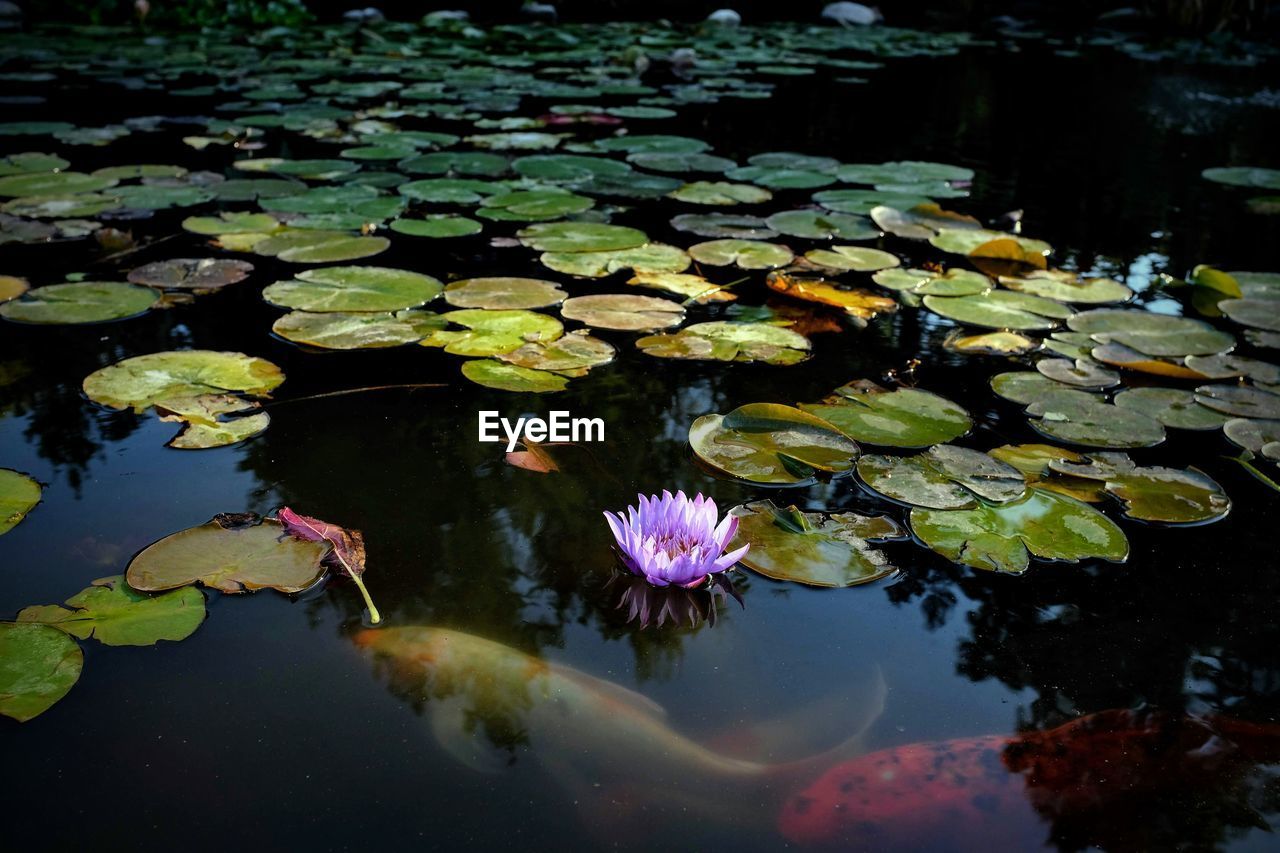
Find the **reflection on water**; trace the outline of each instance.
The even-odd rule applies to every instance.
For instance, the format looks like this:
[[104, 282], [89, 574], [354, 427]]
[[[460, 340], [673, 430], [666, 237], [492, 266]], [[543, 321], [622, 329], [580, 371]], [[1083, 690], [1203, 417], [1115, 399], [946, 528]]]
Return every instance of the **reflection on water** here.
[[[300, 602], [273, 595], [211, 598], [209, 621], [182, 646], [97, 650], [75, 692], [36, 723], [2, 727], [6, 756], [26, 781], [11, 797], [15, 844], [149, 847], [180, 832], [199, 848], [245, 842], [266, 846], [593, 849], [654, 833], [668, 844], [772, 851], [782, 843], [786, 800], [859, 759], [851, 743], [817, 763], [789, 764], [858, 735], [878, 668], [889, 694], [860, 749], [923, 761], [931, 742], [1051, 743], [1068, 731], [1067, 759], [1014, 776], [1005, 756], [994, 778], [1024, 780], [1002, 825], [1019, 844], [1120, 849], [1257, 845], [1277, 805], [1263, 769], [1276, 754], [1214, 721], [1267, 724], [1280, 714], [1280, 630], [1268, 611], [1280, 590], [1264, 535], [1276, 498], [1219, 458], [1218, 437], [1181, 438], [1134, 457], [1195, 463], [1223, 483], [1236, 502], [1231, 518], [1209, 527], [1165, 531], [1126, 522], [1134, 553], [1128, 565], [1037, 566], [1021, 579], [960, 569], [910, 542], [882, 546], [903, 572], [891, 582], [829, 592], [750, 578], [736, 582], [747, 607], [721, 604], [717, 624], [639, 626], [619, 604], [610, 535], [599, 513], [661, 488], [709, 493], [724, 507], [766, 496], [815, 509], [885, 513], [887, 506], [841, 481], [777, 494], [711, 478], [691, 461], [685, 435], [695, 417], [757, 400], [812, 400], [854, 377], [876, 377], [919, 356], [915, 380], [968, 406], [980, 446], [1035, 440], [1017, 409], [994, 398], [984, 384], [995, 365], [940, 351], [949, 323], [920, 312], [901, 312], [860, 332], [818, 336], [814, 361], [789, 370], [652, 362], [630, 351], [627, 335], [609, 336], [625, 357], [550, 400], [513, 398], [455, 382], [457, 364], [434, 350], [307, 355], [265, 334], [274, 313], [246, 286], [142, 319], [82, 330], [0, 329], [0, 461], [51, 483], [44, 504], [0, 543], [6, 574], [0, 611], [67, 597], [92, 578], [114, 573], [144, 544], [223, 511], [268, 511], [281, 504], [364, 531], [369, 547], [368, 583], [390, 627], [421, 626], [483, 638], [502, 678], [423, 682], [360, 651], [361, 598], [342, 580]], [[986, 218], [1021, 207], [1027, 232], [1054, 242], [1073, 266], [1119, 277], [1154, 302], [1153, 276], [1212, 261], [1234, 268], [1274, 268], [1275, 227], [1196, 179], [1202, 166], [1262, 158], [1277, 129], [1276, 111], [1196, 110], [1195, 133], [1157, 133], [1187, 120], [1176, 76], [1114, 59], [1021, 61], [976, 51], [952, 59], [903, 62], [857, 93], [812, 82], [783, 88], [777, 98], [797, 120], [760, 122], [757, 104], [719, 104], [682, 121], [729, 156], [796, 148], [853, 162], [916, 157], [973, 164], [980, 171], [969, 210]], [[92, 408], [78, 393], [84, 375], [123, 357], [189, 345], [267, 356], [287, 371], [267, 433], [241, 447], [191, 454], [163, 448], [174, 426]], [[551, 406], [606, 421], [606, 444], [556, 449], [561, 471], [543, 475], [505, 465], [500, 447], [474, 441], [477, 409], [545, 413]], [[907, 846], [931, 819], [962, 849], [992, 829], [982, 799], [929, 779], [914, 794], [874, 799], [878, 847]], [[386, 266], [539, 275], [499, 255], [422, 257], [392, 249]], [[1103, 712], [1152, 708], [1165, 723], [1089, 731], [1060, 727]], [[1160, 760], [1120, 789], [1103, 771], [1154, 740]], [[298, 400], [338, 388], [434, 381], [453, 387]], [[536, 702], [510, 672], [528, 669], [562, 679]], [[1257, 78], [1211, 71], [1213, 92], [1247, 94]], [[64, 261], [39, 252], [15, 256], [13, 275]], [[450, 699], [479, 689], [504, 714], [482, 713]], [[1034, 105], [1057, 104], [1063, 120], [1026, 130]], [[905, 100], [900, 92], [933, 93], [942, 79], [949, 95]], [[263, 261], [263, 282], [282, 271]], [[842, 845], [835, 830], [815, 840]]]

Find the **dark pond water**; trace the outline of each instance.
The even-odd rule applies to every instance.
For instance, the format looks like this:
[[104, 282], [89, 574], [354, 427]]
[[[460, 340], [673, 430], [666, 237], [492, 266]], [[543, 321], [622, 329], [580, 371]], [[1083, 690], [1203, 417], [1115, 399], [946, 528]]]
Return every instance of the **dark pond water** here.
[[[905, 514], [846, 480], [777, 494], [703, 473], [685, 440], [692, 419], [754, 401], [815, 400], [842, 383], [919, 361], [914, 381], [964, 404], [978, 423], [966, 444], [981, 448], [1039, 440], [1017, 407], [993, 397], [985, 381], [1007, 361], [949, 355], [940, 346], [952, 323], [916, 310], [876, 319], [867, 330], [817, 336], [813, 360], [791, 368], [654, 360], [634, 351], [627, 333], [601, 333], [621, 348], [618, 360], [550, 397], [504, 394], [460, 381], [457, 358], [417, 346], [372, 353], [307, 353], [269, 335], [277, 311], [259, 300], [260, 286], [285, 276], [285, 265], [258, 258], [253, 280], [169, 311], [89, 328], [0, 326], [0, 395], [0, 463], [48, 483], [43, 504], [0, 542], [0, 614], [66, 598], [94, 578], [119, 573], [140, 547], [224, 511], [268, 511], [282, 504], [364, 531], [370, 554], [367, 582], [389, 625], [437, 625], [485, 637], [635, 691], [668, 709], [662, 737], [620, 715], [587, 720], [576, 737], [540, 741], [537, 729], [471, 727], [476, 739], [453, 749], [433, 735], [433, 703], [387, 679], [352, 642], [363, 626], [360, 596], [340, 580], [304, 597], [209, 595], [209, 619], [188, 641], [134, 649], [85, 644], [85, 673], [68, 697], [32, 723], [0, 725], [7, 766], [7, 841], [13, 848], [190, 849], [584, 849], [665, 844], [681, 849], [779, 850], [782, 801], [826, 768], [747, 779], [688, 758], [682, 738], [745, 755], [761, 723], [779, 719], [791, 736], [770, 755], [775, 762], [825, 749], [856, 731], [880, 672], [888, 699], [865, 739], [865, 750], [1045, 729], [1106, 709], [1149, 708], [1254, 721], [1280, 741], [1280, 628], [1271, 610], [1279, 595], [1273, 529], [1278, 497], [1223, 457], [1234, 450], [1218, 432], [1176, 434], [1162, 447], [1133, 453], [1142, 462], [1202, 467], [1235, 501], [1228, 519], [1175, 530], [1122, 521], [1133, 550], [1127, 563], [1037, 564], [1020, 578], [966, 569], [908, 541], [884, 546], [902, 572], [890, 580], [842, 590], [817, 590], [751, 575], [738, 581], [746, 607], [724, 606], [716, 626], [640, 629], [619, 612], [609, 533], [599, 514], [663, 487], [710, 494], [724, 507], [765, 496], [816, 509]], [[1198, 178], [1205, 166], [1273, 162], [1280, 110], [1223, 102], [1278, 84], [1274, 72], [1132, 61], [1103, 50], [1070, 57], [974, 47], [956, 56], [895, 60], [860, 87], [819, 77], [783, 82], [769, 100], [687, 106], [661, 130], [705, 138], [725, 157], [792, 149], [858, 163], [912, 158], [968, 165], [978, 171], [971, 198], [953, 205], [985, 219], [1021, 207], [1025, 232], [1055, 244], [1059, 265], [1122, 279], [1162, 311], [1177, 307], [1152, 289], [1153, 276], [1209, 262], [1227, 269], [1276, 269], [1277, 221], [1245, 212], [1237, 196]], [[878, 835], [833, 840], [849, 849], [1031, 847], [1268, 849], [1280, 794], [1260, 760], [1167, 780], [1137, 779], [1126, 796], [1055, 822], [1032, 803], [983, 815], [983, 779], [958, 796], [951, 781], [865, 807]], [[175, 425], [95, 408], [78, 391], [84, 375], [123, 357], [184, 347], [235, 350], [271, 359], [288, 374], [266, 433], [240, 446], [192, 453], [165, 449]], [[543, 412], [553, 408], [605, 419], [607, 442], [564, 451], [562, 473], [545, 476], [507, 466], [498, 447], [476, 442], [476, 411]], [[526, 250], [489, 248], [485, 236], [451, 241], [400, 240], [372, 262], [451, 278], [498, 273], [550, 278]], [[9, 115], [102, 123], [134, 115], [196, 113], [215, 103], [90, 87], [29, 84], [48, 104], [4, 108]], [[0, 248], [0, 271], [48, 284], [70, 271], [117, 274], [145, 261], [204, 254], [200, 237], [184, 235], [103, 268], [83, 244]], [[231, 154], [190, 152], [167, 131], [71, 152], [78, 170], [115, 163], [164, 162], [224, 170]], [[617, 220], [677, 243], [665, 220], [687, 207], [647, 201]], [[447, 387], [290, 401], [347, 387], [436, 381]], [[136, 234], [173, 234], [183, 213], [168, 211], [133, 226]], [[749, 305], [765, 299], [759, 274], [738, 290]], [[922, 845], [920, 825], [943, 830]], [[574, 294], [602, 285], [569, 281]]]

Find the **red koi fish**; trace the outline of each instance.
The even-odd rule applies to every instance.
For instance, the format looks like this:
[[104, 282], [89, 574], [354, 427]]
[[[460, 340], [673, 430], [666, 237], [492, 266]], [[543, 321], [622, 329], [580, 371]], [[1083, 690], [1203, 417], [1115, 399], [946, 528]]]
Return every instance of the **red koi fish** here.
[[1280, 728], [1218, 717], [1206, 718], [1110, 709], [1046, 731], [910, 744], [870, 753], [834, 767], [787, 801], [779, 821], [780, 832], [800, 845], [861, 850], [956, 850], [1027, 849], [1051, 845], [1052, 829], [1065, 823], [1087, 826], [1091, 844], [1129, 848], [1130, 843], [1105, 843], [1125, 836], [1134, 813], [1126, 810], [1136, 801], [1192, 791], [1200, 794], [1236, 790], [1258, 765], [1280, 762]]

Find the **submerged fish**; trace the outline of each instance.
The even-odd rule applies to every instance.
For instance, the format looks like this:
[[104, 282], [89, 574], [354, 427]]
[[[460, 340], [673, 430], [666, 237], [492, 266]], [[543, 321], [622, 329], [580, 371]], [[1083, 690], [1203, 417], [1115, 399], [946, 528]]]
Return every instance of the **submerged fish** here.
[[877, 751], [833, 767], [786, 803], [778, 825], [783, 836], [799, 845], [861, 850], [952, 850], [1027, 849], [1043, 846], [1099, 846], [1109, 849], [1152, 849], [1146, 825], [1152, 813], [1138, 806], [1155, 801], [1167, 810], [1180, 807], [1170, 799], [1191, 792], [1199, 802], [1222, 801], [1248, 813], [1239, 824], [1267, 827], [1246, 805], [1249, 778], [1259, 766], [1280, 761], [1280, 728], [1218, 717], [1203, 718], [1157, 712], [1110, 710], [1087, 716], [1050, 730], [1007, 736], [987, 736], [913, 744]]
[[[556, 779], [581, 809], [588, 823], [602, 831], [611, 843], [635, 839], [660, 826], [667, 809], [685, 826], [732, 826], [770, 831], [787, 795], [828, 767], [862, 752], [861, 736], [883, 709], [885, 686], [879, 677], [867, 698], [835, 697], [850, 737], [830, 750], [807, 759], [768, 764], [720, 753], [671, 729], [660, 706], [633, 691], [560, 664], [548, 662], [496, 642], [445, 628], [404, 627], [361, 631], [354, 641], [369, 652], [391, 681], [393, 691], [423, 703], [436, 739], [452, 755], [475, 769], [496, 769], [492, 744], [506, 744], [511, 754], [531, 755]], [[806, 727], [793, 723], [759, 727], [792, 736]], [[849, 718], [849, 708], [861, 709], [854, 719]]]

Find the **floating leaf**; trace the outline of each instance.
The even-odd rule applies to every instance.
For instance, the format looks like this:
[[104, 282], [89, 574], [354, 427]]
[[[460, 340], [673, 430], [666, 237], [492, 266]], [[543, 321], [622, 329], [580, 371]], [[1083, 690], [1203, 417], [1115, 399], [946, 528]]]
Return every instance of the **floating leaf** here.
[[484, 218], [506, 221], [528, 221], [557, 219], [575, 213], [579, 213], [590, 209], [595, 205], [592, 199], [563, 190], [522, 190], [492, 195], [483, 199], [476, 214]]
[[1058, 322], [1071, 316], [1071, 310], [1057, 302], [1032, 295], [1005, 291], [991, 291], [985, 294], [965, 296], [925, 296], [924, 305], [933, 312], [958, 322], [986, 328], [1020, 330], [1054, 329]]
[[391, 242], [385, 237], [362, 236], [337, 231], [298, 229], [292, 229], [275, 234], [253, 244], [252, 250], [257, 254], [277, 257], [281, 260], [292, 263], [328, 263], [359, 259], [379, 254], [389, 248]]
[[1261, 453], [1264, 447], [1280, 441], [1280, 420], [1233, 418], [1224, 424], [1224, 434], [1234, 444], [1253, 453]]
[[920, 389], [905, 388], [889, 391], [865, 379], [841, 387], [822, 404], [800, 404], [801, 410], [827, 420], [850, 438], [877, 445], [909, 448], [924, 447], [948, 442], [967, 433], [972, 426], [972, 420], [964, 409], [946, 398]]
[[[892, 210], [898, 213], [923, 205], [932, 205], [933, 201], [923, 196], [882, 192], [873, 190], [836, 189], [838, 190], [824, 190], [813, 194], [812, 200], [827, 209], [838, 212], [876, 216], [876, 208], [882, 208], [886, 211]], [[876, 222], [878, 226], [892, 233], [899, 233], [886, 227], [884, 223]], [[927, 239], [931, 231], [919, 239]], [[980, 227], [975, 219], [974, 227]], [[908, 236], [902, 233], [897, 236]]]
[[774, 271], [767, 276], [766, 283], [771, 290], [793, 298], [837, 307], [854, 317], [864, 320], [870, 319], [879, 314], [897, 311], [896, 301], [859, 288], [845, 287], [821, 278], [794, 276], [781, 271]]
[[0, 622], [0, 713], [20, 722], [26, 722], [41, 714], [64, 697], [77, 682], [83, 666], [83, 654], [74, 640], [62, 632], [44, 625]]
[[1208, 180], [1229, 185], [1273, 189], [1280, 189], [1280, 170], [1257, 167], [1216, 167], [1202, 170], [1202, 177]]
[[272, 232], [280, 227], [280, 223], [272, 216], [265, 214], [223, 212], [216, 217], [201, 216], [197, 217], [189, 217], [182, 222], [182, 226], [185, 230], [204, 235], [248, 234], [253, 233], [263, 234]]
[[442, 293], [443, 285], [433, 277], [405, 270], [366, 266], [338, 266], [299, 272], [294, 280], [277, 282], [263, 289], [263, 298], [274, 305], [309, 312], [390, 312], [421, 306]]
[[901, 262], [895, 255], [881, 250], [865, 247], [837, 245], [826, 249], [811, 250], [805, 254], [805, 258], [814, 263], [837, 270], [871, 272], [898, 266]]
[[211, 291], [244, 280], [254, 270], [253, 265], [245, 261], [207, 258], [203, 259], [177, 259], [154, 262], [132, 270], [128, 275], [128, 280], [134, 283], [155, 288], [201, 291]]
[[1116, 394], [1112, 402], [1118, 407], [1135, 411], [1159, 421], [1167, 427], [1194, 430], [1207, 430], [1216, 429], [1224, 425], [1230, 417], [1197, 402], [1194, 392], [1178, 389], [1149, 387], [1128, 389]]
[[412, 219], [402, 218], [393, 220], [388, 226], [394, 232], [410, 236], [432, 238], [450, 238], [474, 235], [483, 231], [483, 224], [465, 217], [449, 215], [438, 215], [422, 219]]
[[1208, 385], [1195, 388], [1195, 398], [1198, 403], [1211, 409], [1233, 416], [1266, 419], [1280, 419], [1280, 395], [1251, 387], [1234, 385]]
[[873, 207], [870, 211], [871, 218], [878, 227], [897, 236], [909, 239], [929, 240], [944, 228], [959, 229], [981, 229], [981, 223], [976, 218], [942, 209], [938, 204], [923, 199], [905, 209], [885, 205]]
[[688, 268], [692, 259], [684, 250], [666, 244], [648, 243], [634, 248], [612, 251], [566, 252], [547, 252], [540, 256], [540, 262], [549, 269], [569, 275], [598, 278], [629, 269], [637, 273], [678, 273]]
[[990, 380], [991, 389], [1000, 397], [1025, 406], [1049, 394], [1072, 390], [1088, 390], [1065, 385], [1038, 372], [1024, 371], [999, 373]]
[[964, 227], [941, 228], [929, 241], [935, 247], [947, 252], [973, 257], [1015, 260], [1043, 267], [1045, 257], [1054, 251], [1048, 243], [1004, 232]]
[[895, 161], [876, 164], [846, 164], [839, 167], [837, 173], [839, 180], [846, 183], [865, 184], [900, 184], [934, 182], [968, 182], [974, 177], [973, 171], [964, 167], [925, 161]]
[[92, 585], [66, 601], [67, 606], [47, 605], [28, 607], [19, 612], [17, 622], [48, 625], [82, 640], [93, 638], [108, 646], [149, 646], [161, 640], [180, 641], [194, 633], [206, 617], [204, 597], [198, 590], [190, 587], [156, 596], [143, 595], [126, 585], [121, 575], [94, 581]]
[[754, 216], [719, 214], [683, 214], [673, 217], [670, 223], [672, 227], [679, 231], [691, 233], [704, 237], [752, 240], [767, 240], [777, 236], [778, 232], [769, 227], [764, 219]]
[[444, 297], [450, 305], [461, 308], [506, 309], [534, 309], [560, 304], [567, 295], [556, 283], [539, 279], [506, 277], [486, 277], [460, 280], [451, 283], [445, 288]]
[[440, 315], [448, 322], [466, 327], [467, 331], [436, 331], [420, 342], [424, 346], [438, 346], [453, 354], [468, 356], [490, 356], [511, 352], [532, 341], [550, 342], [563, 335], [563, 326], [556, 318], [530, 311], [509, 310], [462, 309]]
[[861, 240], [874, 239], [880, 236], [880, 232], [867, 217], [814, 210], [794, 210], [773, 214], [765, 220], [768, 227], [777, 232], [790, 236], [816, 240], [828, 240], [838, 238], [848, 240]]
[[556, 372], [569, 377], [578, 377], [586, 374], [590, 368], [609, 363], [616, 355], [615, 347], [606, 342], [591, 336], [584, 330], [579, 330], [550, 341], [532, 341], [512, 351], [496, 356], [500, 361], [531, 369]]
[[910, 516], [910, 526], [915, 535], [927, 546], [950, 560], [976, 568], [1018, 574], [1027, 570], [1030, 555], [1044, 559], [1071, 562], [1096, 558], [1120, 563], [1127, 559], [1129, 548], [1127, 539], [1118, 526], [1099, 511], [1080, 501], [1039, 487], [1033, 487], [1019, 500], [1001, 504], [982, 504], [972, 509], [948, 510], [912, 509]]
[[810, 357], [811, 342], [798, 332], [765, 323], [715, 321], [691, 325], [674, 334], [663, 334], [644, 337], [636, 341], [636, 346], [649, 355], [665, 358], [747, 362], [758, 361], [775, 365], [794, 365]]
[[[208, 423], [197, 422], [189, 423], [167, 446], [175, 449], [186, 450], [208, 449], [227, 446], [241, 442], [264, 432], [270, 423], [270, 416], [264, 412], [247, 416]], [[166, 417], [161, 420], [173, 420], [178, 418]]]
[[1165, 440], [1165, 430], [1159, 421], [1131, 409], [1121, 408], [1103, 401], [1096, 395], [1076, 390], [1051, 391], [1036, 397], [1025, 410], [1032, 418], [1030, 425], [1038, 432], [1049, 437], [1079, 445], [1106, 448], [1135, 448], [1152, 446]]
[[1182, 357], [1173, 358], [1150, 356], [1121, 344], [1109, 343], [1092, 347], [1088, 354], [1096, 361], [1127, 370], [1131, 370], [1158, 376], [1185, 379], [1204, 379], [1203, 375], [1186, 366]]
[[1221, 354], [1213, 356], [1188, 356], [1185, 360], [1186, 366], [1206, 378], [1217, 379], [1241, 377], [1249, 378], [1256, 383], [1267, 385], [1280, 383], [1280, 365], [1232, 354]]
[[563, 376], [548, 371], [526, 368], [489, 359], [466, 361], [462, 366], [462, 375], [476, 384], [495, 389], [514, 392], [547, 393], [562, 391], [567, 387], [568, 380]]
[[0, 275], [0, 303], [14, 299], [29, 291], [29, 285], [26, 280], [12, 276]]
[[859, 453], [858, 445], [840, 433], [835, 427], [819, 418], [792, 407], [778, 404], [758, 403], [740, 407], [726, 415], [713, 414], [700, 417], [689, 428], [689, 443], [698, 457], [715, 470], [752, 482], [774, 484], [796, 484], [811, 481], [817, 472], [836, 474], [849, 471]]
[[974, 335], [961, 335], [956, 329], [944, 341], [943, 345], [947, 350], [964, 354], [1023, 355], [1034, 351], [1042, 345], [1039, 340], [1017, 333], [1005, 331], [992, 332]]
[[988, 452], [991, 456], [1014, 467], [1022, 473], [1028, 485], [1060, 493], [1087, 503], [1101, 502], [1105, 497], [1102, 484], [1095, 480], [1061, 474], [1051, 468], [1052, 462], [1066, 462], [1083, 463], [1088, 460], [1084, 455], [1057, 446], [1042, 444], [1022, 444], [997, 447]]
[[1199, 320], [1149, 312], [1136, 309], [1096, 309], [1072, 315], [1067, 324], [1074, 331], [1090, 334], [1098, 343], [1118, 343], [1150, 356], [1212, 355], [1231, 349], [1236, 342], [1231, 335], [1217, 330]]
[[699, 303], [726, 302], [736, 300], [736, 295], [725, 289], [727, 285], [715, 285], [699, 275], [679, 273], [663, 273], [641, 272], [629, 279], [627, 284], [660, 290], [678, 295]]
[[689, 203], [702, 205], [725, 206], [740, 204], [758, 204], [766, 202], [772, 198], [772, 194], [769, 190], [747, 183], [741, 183], [700, 181], [685, 184], [667, 195], [672, 198]]
[[1280, 331], [1280, 299], [1273, 298], [1265, 299], [1248, 298], [1250, 299], [1227, 299], [1218, 303], [1219, 309], [1235, 322], [1254, 328], [1272, 331]]
[[284, 374], [272, 362], [238, 353], [201, 350], [188, 350], [154, 353], [126, 359], [94, 372], [84, 380], [83, 391], [95, 403], [116, 409], [130, 408], [139, 413], [159, 401], [182, 399], [213, 393], [239, 392], [257, 396], [267, 395], [284, 381]]
[[382, 619], [362, 580], [365, 569], [366, 553], [363, 536], [360, 530], [350, 530], [315, 518], [300, 515], [287, 507], [282, 507], [277, 514], [277, 519], [289, 535], [296, 539], [313, 542], [327, 542], [333, 547], [326, 560], [341, 574], [352, 579], [361, 593], [370, 614], [371, 623], [378, 624]]
[[771, 269], [783, 266], [791, 262], [794, 256], [790, 249], [783, 245], [751, 240], [723, 239], [699, 243], [689, 247], [688, 253], [692, 258], [700, 263], [716, 266], [736, 265], [743, 269]]
[[678, 325], [684, 320], [684, 309], [680, 304], [661, 298], [631, 295], [599, 294], [571, 298], [563, 303], [560, 314], [566, 319], [578, 321], [597, 328], [631, 331], [652, 331]]
[[858, 475], [867, 486], [886, 497], [911, 505], [937, 509], [960, 509], [975, 506], [979, 497], [991, 502], [1002, 503], [1022, 497], [1026, 489], [1024, 478], [1020, 471], [1008, 464], [979, 451], [948, 445], [938, 445], [916, 456], [904, 457], [869, 455], [859, 458], [857, 466]]
[[1037, 371], [1047, 377], [1064, 384], [1090, 390], [1100, 390], [1113, 387], [1120, 384], [1120, 375], [1114, 372], [1104, 369], [1094, 362], [1084, 359], [1047, 358], [1036, 362]]
[[524, 245], [542, 252], [595, 252], [631, 249], [644, 245], [648, 239], [644, 232], [628, 227], [586, 222], [537, 223], [518, 231], [517, 236]]
[[1003, 286], [1014, 291], [1074, 304], [1103, 304], [1124, 302], [1132, 298], [1134, 292], [1120, 282], [1103, 278], [1079, 278], [1076, 274], [1060, 270], [1033, 270], [1023, 277], [1001, 276], [999, 280]]
[[0, 177], [0, 197], [65, 196], [86, 193], [92, 193], [115, 186], [119, 182], [116, 178], [100, 175], [93, 175], [71, 171], [32, 172]]
[[1172, 524], [1194, 524], [1218, 520], [1226, 516], [1232, 504], [1218, 484], [1206, 475], [1194, 468], [1180, 470], [1166, 467], [1138, 468], [1126, 454], [1104, 453], [1079, 461], [1054, 461], [1049, 464], [1054, 470], [1077, 477], [1102, 481], [1104, 490], [1121, 501], [1126, 516], [1134, 519]]
[[412, 309], [397, 312], [317, 313], [294, 311], [277, 319], [271, 328], [274, 333], [291, 342], [322, 348], [344, 350], [390, 347], [419, 342], [434, 332], [445, 328], [447, 324], [445, 318], [431, 312]]
[[41, 501], [42, 487], [38, 482], [27, 475], [11, 469], [0, 468], [0, 536], [8, 532], [24, 519], [27, 514]]
[[103, 282], [83, 281], [41, 287], [30, 290], [17, 299], [0, 304], [0, 317], [15, 322], [34, 324], [78, 324], [103, 322], [134, 317], [147, 312], [161, 297], [152, 289], [122, 282]]
[[28, 196], [21, 197], [0, 205], [0, 210], [7, 214], [30, 218], [65, 219], [71, 217], [87, 217], [94, 216], [123, 207], [118, 197], [87, 193], [83, 194]]
[[734, 539], [728, 547], [737, 548], [750, 543], [750, 549], [740, 563], [766, 577], [823, 587], [847, 587], [878, 580], [897, 572], [884, 553], [872, 547], [871, 543], [906, 539], [906, 533], [899, 524], [886, 516], [866, 516], [854, 513], [804, 513], [791, 506], [783, 509], [766, 500], [735, 507], [729, 513], [738, 519], [738, 528]]

